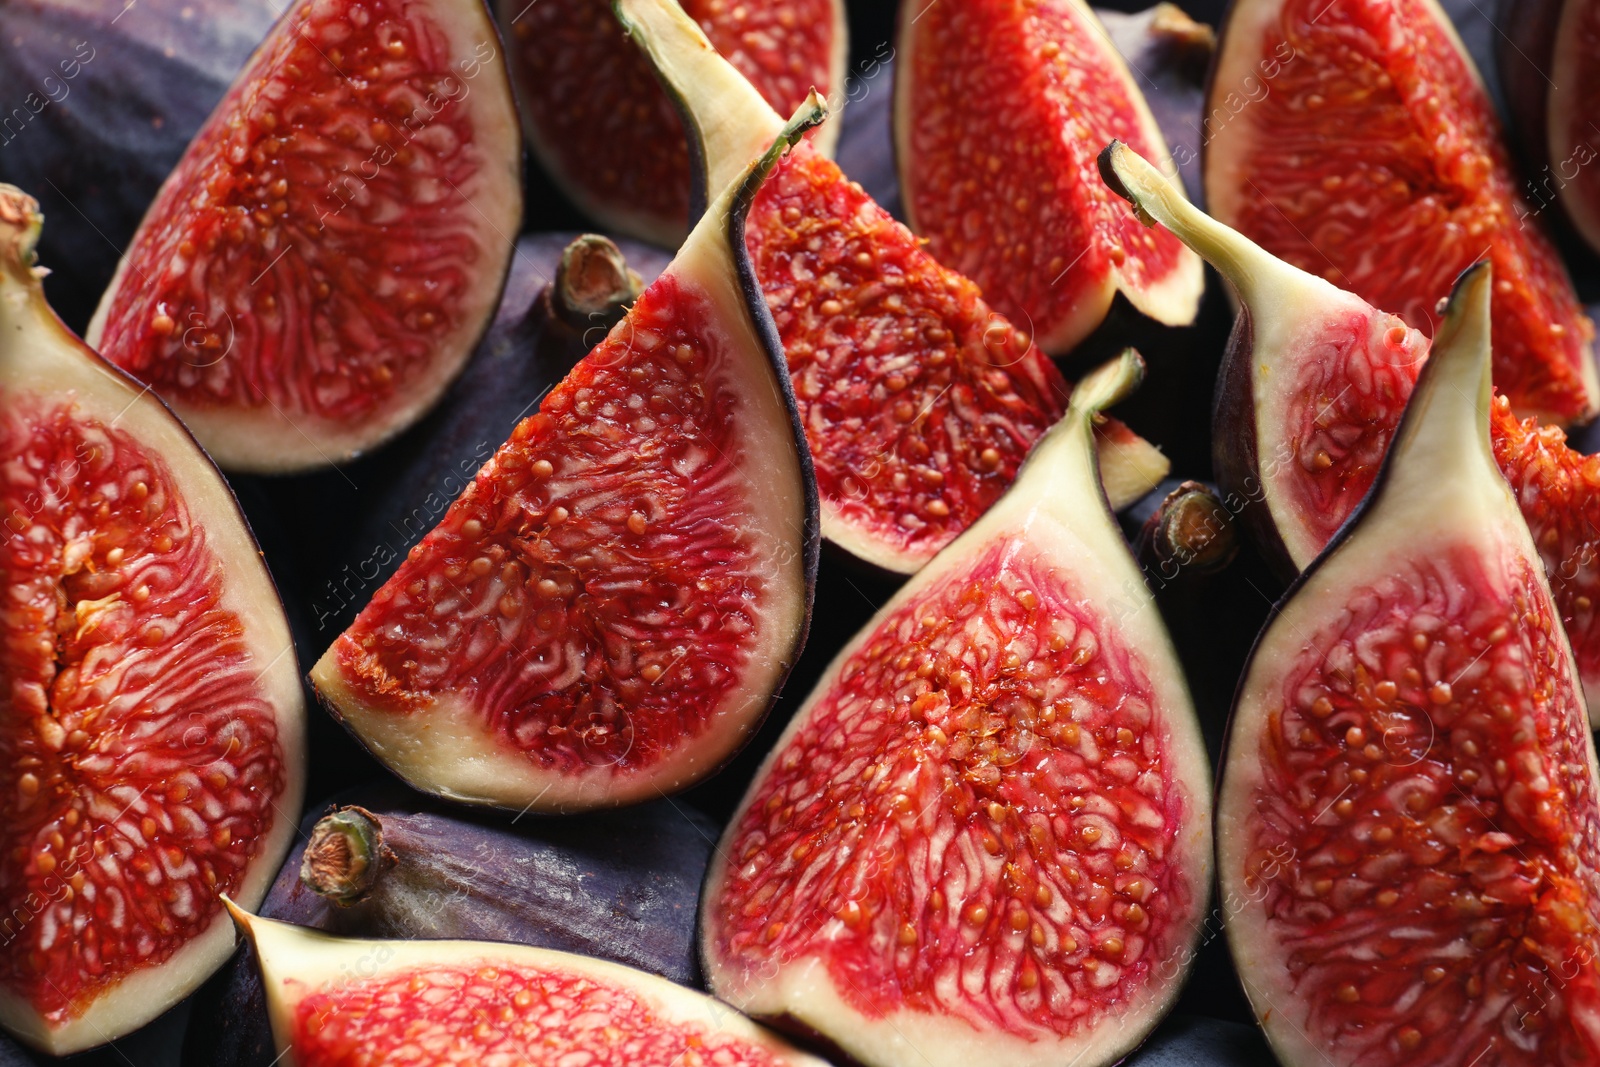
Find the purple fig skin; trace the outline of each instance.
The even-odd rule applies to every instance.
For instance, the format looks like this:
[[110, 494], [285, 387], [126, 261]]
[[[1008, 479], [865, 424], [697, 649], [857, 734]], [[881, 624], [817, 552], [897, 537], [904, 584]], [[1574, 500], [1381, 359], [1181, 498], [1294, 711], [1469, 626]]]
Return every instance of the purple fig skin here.
[[132, 5], [86, 0], [9, 0], [0, 7], [0, 70], [7, 71], [5, 96], [0, 99], [0, 180], [16, 184], [38, 198], [49, 223], [40, 242], [41, 260], [53, 266], [45, 291], [66, 324], [81, 333], [156, 191], [281, 10], [276, 0], [144, 0]]
[[[302, 824], [302, 834], [259, 911], [261, 915], [352, 937], [505, 941], [575, 952], [627, 964], [695, 988], [699, 984], [693, 936], [700, 887], [716, 838], [716, 827], [693, 809], [669, 799], [621, 810], [572, 817], [500, 819], [449, 806], [395, 784], [354, 790], [313, 811]], [[276, 1059], [257, 966], [248, 945], [196, 995], [194, 1013], [207, 1024], [190, 1027], [182, 1062], [193, 1067], [269, 1067]], [[384, 848], [393, 854], [361, 901], [340, 906], [307, 888], [300, 878], [307, 840], [314, 825], [336, 807], [359, 805], [380, 823]]]
[[1570, 265], [1593, 271], [1600, 263], [1600, 250], [1589, 245], [1567, 211], [1560, 189], [1561, 179], [1550, 156], [1549, 113], [1553, 89], [1549, 75], [1553, 68], [1560, 21], [1566, 8], [1582, 0], [1501, 0], [1496, 15], [1496, 42], [1493, 69], [1504, 97], [1506, 132], [1527, 183], [1523, 191], [1530, 207], [1550, 220], [1550, 230]]

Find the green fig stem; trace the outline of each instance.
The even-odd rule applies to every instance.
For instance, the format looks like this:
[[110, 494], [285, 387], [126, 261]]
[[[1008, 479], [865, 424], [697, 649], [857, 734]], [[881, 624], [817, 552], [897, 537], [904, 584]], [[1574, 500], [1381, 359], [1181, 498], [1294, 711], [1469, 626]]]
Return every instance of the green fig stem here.
[[307, 888], [341, 906], [350, 906], [362, 900], [378, 882], [383, 872], [393, 866], [396, 858], [384, 843], [382, 825], [377, 816], [363, 808], [354, 805], [341, 808], [323, 818], [313, 827], [302, 861], [300, 879]]
[[1227, 567], [1236, 556], [1239, 548], [1238, 535], [1230, 513], [1212, 489], [1203, 483], [1187, 480], [1164, 498], [1140, 532], [1138, 556], [1152, 556], [1156, 562], [1175, 562], [1195, 574], [1213, 574]]
[[683, 117], [698, 156], [703, 187], [700, 191], [708, 202], [736, 179], [779, 133], [782, 118], [738, 70], [717, 53], [698, 24], [672, 0], [613, 0], [613, 11], [629, 36], [644, 50]]
[[621, 249], [607, 237], [594, 234], [583, 234], [574, 240], [563, 250], [554, 279], [548, 291], [551, 312], [569, 326], [583, 330], [598, 326], [608, 329], [623, 317], [629, 305], [636, 301], [645, 286], [642, 277], [629, 267]]
[[1269, 297], [1281, 301], [1284, 289], [1306, 278], [1325, 284], [1278, 259], [1240, 233], [1212, 218], [1193, 204], [1156, 167], [1119, 140], [1113, 140], [1099, 156], [1099, 171], [1108, 188], [1131, 204], [1141, 221], [1148, 225], [1160, 223], [1224, 275], [1248, 308]]
[[[1123, 350], [1118, 356], [1093, 370], [1073, 388], [1067, 412], [1035, 445], [1019, 471], [1011, 493], [1042, 498], [1052, 497], [1063, 470], [1071, 470], [1084, 478], [1084, 483], [1103, 490], [1093, 431], [1103, 420], [1101, 412], [1131, 394], [1143, 380], [1146, 366], [1141, 355], [1131, 347]], [[1042, 485], [1025, 487], [1024, 482], [1051, 482], [1050, 490]]]

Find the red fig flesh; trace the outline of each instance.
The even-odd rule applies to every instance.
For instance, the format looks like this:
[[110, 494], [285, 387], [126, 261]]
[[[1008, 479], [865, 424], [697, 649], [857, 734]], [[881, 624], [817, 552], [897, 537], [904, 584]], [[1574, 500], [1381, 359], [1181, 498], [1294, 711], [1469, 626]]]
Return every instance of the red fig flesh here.
[[[529, 144], [549, 174], [585, 213], [611, 230], [675, 248], [687, 232], [695, 197], [688, 146], [679, 114], [604, 0], [496, 0], [500, 20], [514, 46], [514, 66]], [[684, 11], [703, 28], [718, 53], [732, 62], [779, 114], [790, 114], [813, 88], [825, 98], [844, 89], [848, 43], [842, 0], [746, 0], [734, 6], [717, 0], [685, 0]], [[811, 143], [829, 155], [838, 135], [835, 122], [819, 128]]]
[[[932, 259], [918, 241], [832, 163], [804, 145], [783, 160], [752, 206], [745, 244], [782, 341], [817, 476], [824, 536], [859, 558], [893, 572], [912, 573], [986, 511], [1012, 482], [1027, 452], [1063, 412], [1069, 386], [1032, 338], [988, 306], [975, 284]], [[781, 126], [781, 121], [737, 71], [711, 51], [694, 24], [664, 0], [626, 0], [619, 8], [626, 23], [694, 122], [708, 186], [724, 181], [750, 163]], [[1110, 422], [1098, 442], [1107, 495], [1120, 508], [1153, 488], [1169, 469], [1165, 456], [1120, 423]]]
[[297, 1067], [351, 1067], [372, 1062], [375, 1049], [384, 1063], [453, 1064], [707, 1063], [741, 1067], [826, 1067], [707, 997], [631, 968], [556, 951], [487, 942], [455, 941], [361, 941], [336, 938], [236, 911], [235, 917], [258, 951], [279, 1050]]
[[[1276, 255], [1402, 317], [1408, 325], [1432, 335], [1436, 305], [1465, 267], [1486, 256], [1495, 268], [1495, 382], [1517, 411], [1561, 424], [1587, 420], [1600, 410], [1600, 394], [1591, 347], [1594, 330], [1549, 239], [1523, 204], [1495, 112], [1471, 60], [1435, 0], [1368, 0], [1330, 5], [1321, 0], [1240, 0], [1232, 6], [1221, 39], [1207, 114], [1238, 114], [1210, 129], [1205, 166], [1206, 199], [1211, 213]], [[1244, 92], [1260, 98], [1231, 110], [1223, 102]]]
[[313, 681], [335, 712], [382, 762], [419, 789], [450, 798], [517, 808], [571, 809], [629, 802], [681, 788], [717, 768], [770, 705], [803, 641], [818, 550], [814, 489], [780, 352], [743, 260], [743, 221], [751, 199], [782, 151], [823, 114], [815, 97], [763, 157], [729, 184], [674, 260], [614, 329], [523, 422], [312, 671]]
[[115, 1040], [175, 1004], [227, 958], [232, 940], [217, 894], [259, 902], [290, 842], [303, 781], [303, 699], [287, 624], [269, 576], [226, 484], [169, 410], [66, 332], [45, 303], [31, 253], [41, 224], [35, 203], [10, 186], [0, 186], [0, 499], [0, 580], [8, 594], [0, 620], [0, 746], [0, 907], [7, 947], [0, 955], [0, 1025], [40, 1048], [58, 1055]]
[[915, 576], [839, 654], [758, 773], [713, 862], [703, 904], [702, 945], [712, 991], [745, 1010], [819, 1032], [864, 1064], [1112, 1064], [1138, 1044], [1172, 1003], [1192, 955], [1210, 879], [1209, 769], [1185, 683], [1160, 617], [1098, 489], [1091, 441], [1094, 413], [1130, 389], [1143, 367], [1131, 351], [1081, 383], [1062, 422], [1042, 439], [1007, 496]]
[[1108, 140], [1120, 137], [1174, 172], [1162, 134], [1130, 73], [1091, 9], [1081, 0], [1051, 0], [1024, 6], [1005, 0], [942, 0], [904, 13], [899, 28], [894, 117], [897, 158], [908, 218], [937, 258], [975, 280], [1000, 311], [1025, 327], [1050, 353], [1065, 353], [1099, 325], [1119, 291], [1142, 313], [1168, 325], [1187, 325], [1197, 313], [1204, 280], [1200, 262], [1171, 235], [1133, 225], [1093, 175], [1093, 159]]
[[152, 205], [98, 310], [88, 336], [114, 363], [158, 389], [226, 469], [281, 472], [337, 462], [378, 444], [419, 418], [457, 373], [495, 311], [521, 213], [519, 133], [498, 38], [481, 0], [301, 0], [285, 13], [196, 138]]
[[1594, 1063], [1600, 1052], [1600, 786], [1574, 664], [1534, 547], [1489, 446], [1491, 277], [1486, 264], [1467, 272], [1445, 315], [1434, 350], [1367, 504], [1289, 593], [1258, 642], [1239, 691], [1219, 793], [1218, 864], [1224, 898], [1236, 904], [1226, 926], [1241, 978], [1280, 1060], [1287, 1065], [1503, 1064], [1509, 1067]]

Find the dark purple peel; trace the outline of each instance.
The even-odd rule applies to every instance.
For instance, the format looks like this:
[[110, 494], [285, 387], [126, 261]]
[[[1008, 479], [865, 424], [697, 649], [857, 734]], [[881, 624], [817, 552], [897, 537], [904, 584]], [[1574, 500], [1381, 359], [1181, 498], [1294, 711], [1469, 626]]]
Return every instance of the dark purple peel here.
[[282, 5], [271, 0], [142, 0], [135, 4], [81, 0], [9, 0], [0, 7], [0, 69], [7, 73], [0, 97], [0, 181], [14, 183], [39, 199], [48, 223], [40, 245], [41, 259], [53, 266], [45, 287], [51, 303], [74, 330], [81, 333], [156, 191], [279, 13]]

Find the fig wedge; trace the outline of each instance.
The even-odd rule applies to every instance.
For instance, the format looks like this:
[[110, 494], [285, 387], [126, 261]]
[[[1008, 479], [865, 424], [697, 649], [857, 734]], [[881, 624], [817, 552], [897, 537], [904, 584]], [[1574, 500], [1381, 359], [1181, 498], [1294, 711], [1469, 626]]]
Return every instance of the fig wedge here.
[[289, 6], [195, 138], [149, 209], [100, 304], [87, 335], [111, 361], [157, 389], [227, 470], [276, 473], [336, 464], [374, 447], [418, 420], [456, 376], [495, 312], [521, 217], [521, 137], [499, 38], [482, 0], [298, 0]]
[[491, 942], [349, 940], [250, 915], [234, 907], [233, 916], [258, 953], [277, 1047], [290, 1067], [353, 1067], [371, 1062], [374, 1048], [386, 1062], [554, 1064], [608, 1062], [659, 1064], [703, 1062], [752, 1067], [826, 1067], [708, 997], [632, 968], [557, 951]]
[[763, 764], [724, 836], [707, 879], [701, 920], [704, 966], [713, 992], [755, 1016], [823, 1035], [855, 1060], [873, 1067], [991, 1063], [1101, 1067], [1117, 1062], [1147, 1036], [1177, 996], [1199, 937], [1211, 879], [1210, 768], [1181, 668], [1156, 606], [1102, 495], [1094, 458], [1092, 422], [1138, 382], [1144, 364], [1130, 349], [1081, 382], [1062, 421], [1043, 438], [1002, 500], [910, 580], [838, 654]]
[[1285, 1067], [1495, 1063], [1508, 1067], [1596, 1062], [1600, 1049], [1600, 780], [1573, 660], [1532, 540], [1495, 461], [1489, 439], [1492, 269], [1484, 263], [1465, 273], [1443, 316], [1435, 348], [1369, 498], [1355, 517], [1286, 595], [1259, 640], [1238, 691], [1218, 800], [1218, 867], [1223, 898], [1233, 904], [1225, 927], [1242, 982], [1275, 1051]]
[[[1204, 161], [1206, 203], [1215, 217], [1290, 262], [1401, 316], [1408, 325], [1432, 335], [1437, 305], [1463, 269], [1486, 256], [1495, 265], [1495, 383], [1520, 415], [1560, 424], [1589, 421], [1600, 409], [1600, 390], [1592, 350], [1594, 329], [1540, 220], [1528, 215], [1492, 103], [1449, 18], [1434, 0], [1236, 0], [1222, 26], [1206, 114], [1231, 116], [1210, 126]], [[1227, 101], [1251, 100], [1234, 114]]]
[[328, 706], [383, 763], [413, 786], [441, 797], [518, 809], [569, 810], [628, 803], [683, 788], [714, 770], [737, 749], [774, 700], [805, 638], [820, 544], [815, 487], [783, 357], [744, 250], [743, 229], [750, 204], [779, 157], [825, 114], [815, 93], [764, 154], [728, 184], [674, 259], [623, 319], [514, 432], [311, 672]]
[[1170, 166], [1168, 147], [1135, 79], [1095, 14], [1083, 0], [1045, 0], [1025, 5], [1006, 0], [941, 0], [904, 6], [898, 26], [893, 124], [896, 155], [907, 217], [936, 257], [975, 280], [1001, 312], [1026, 327], [1045, 351], [1063, 355], [1100, 326], [1119, 292], [1139, 311], [1164, 325], [1189, 325], [1197, 314], [1205, 282], [1201, 262], [1169, 234], [1134, 227], [1093, 176], [1092, 160], [1108, 139], [1121, 138]]
[[[1112, 145], [1101, 158], [1104, 178], [1146, 216], [1160, 220], [1216, 266], [1239, 296], [1241, 308], [1219, 378], [1213, 422], [1214, 463], [1220, 486], [1258, 545], [1284, 576], [1296, 573], [1321, 552], [1367, 494], [1428, 352], [1429, 340], [1397, 318], [1282, 261], [1168, 192], [1168, 183], [1146, 162], [1122, 145]], [[1505, 396], [1493, 404], [1491, 426], [1495, 454], [1538, 547], [1580, 669], [1591, 717], [1600, 727], [1600, 530], [1600, 461], [1569, 448], [1561, 429], [1515, 418]]]
[[[988, 509], [1009, 485], [1030, 448], [1061, 415], [1070, 386], [1027, 334], [988, 306], [975, 284], [936, 262], [913, 235], [810, 145], [802, 145], [781, 162], [752, 205], [745, 241], [755, 275], [778, 328], [817, 475], [824, 538], [861, 560], [894, 573], [913, 573]], [[718, 188], [750, 163], [783, 125], [780, 118], [671, 0], [621, 0], [617, 11], [686, 116], [704, 185]], [[1104, 424], [1097, 441], [1107, 494], [1118, 509], [1145, 494], [1163, 479], [1170, 465], [1155, 447], [1114, 420]]]
[[65, 328], [46, 304], [33, 251], [42, 223], [35, 202], [12, 186], [0, 186], [0, 570], [7, 605], [0, 613], [0, 920], [0, 1025], [31, 1045], [56, 1056], [117, 1040], [179, 1002], [227, 958], [232, 940], [218, 893], [259, 903], [291, 842], [304, 779], [304, 698], [284, 609], [227, 483], [175, 417], [151, 393], [104, 361]]

